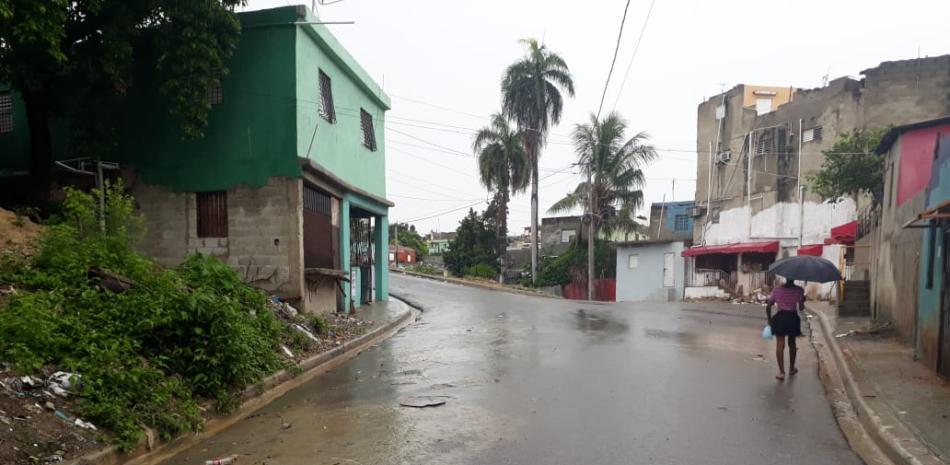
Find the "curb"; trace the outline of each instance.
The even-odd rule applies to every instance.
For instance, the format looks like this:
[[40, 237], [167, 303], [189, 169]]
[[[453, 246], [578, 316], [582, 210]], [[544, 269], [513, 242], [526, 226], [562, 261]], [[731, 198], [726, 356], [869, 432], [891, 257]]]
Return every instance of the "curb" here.
[[449, 278], [440, 276], [436, 276], [420, 273], [390, 268], [390, 271], [410, 276], [433, 280], [435, 281], [494, 291], [505, 292], [515, 294], [563, 300], [563, 297], [538, 291], [533, 291], [507, 287], [489, 285], [477, 282], [456, 278]]
[[412, 322], [415, 309], [403, 300], [394, 298], [406, 308], [398, 316], [360, 336], [330, 350], [296, 363], [301, 372], [282, 370], [271, 375], [244, 390], [240, 407], [225, 416], [208, 418], [201, 432], [192, 434], [184, 433], [168, 441], [158, 441], [150, 430], [146, 430], [146, 437], [130, 452], [121, 452], [113, 445], [61, 463], [63, 465], [152, 465], [173, 457], [207, 439], [243, 419], [250, 413], [267, 405], [289, 391], [311, 380], [317, 376], [353, 358], [368, 348], [388, 338]]
[[[856, 453], [869, 464], [889, 462], [898, 465], [948, 465], [917, 438], [890, 410], [876, 395], [864, 395], [859, 385], [842, 349], [834, 336], [830, 323], [824, 313], [812, 309], [806, 304], [806, 311], [819, 321], [821, 341], [830, 355], [819, 349], [819, 363], [822, 369], [821, 377], [831, 400], [835, 416]], [[874, 443], [868, 447], [867, 441]], [[856, 431], [855, 426], [861, 430]]]

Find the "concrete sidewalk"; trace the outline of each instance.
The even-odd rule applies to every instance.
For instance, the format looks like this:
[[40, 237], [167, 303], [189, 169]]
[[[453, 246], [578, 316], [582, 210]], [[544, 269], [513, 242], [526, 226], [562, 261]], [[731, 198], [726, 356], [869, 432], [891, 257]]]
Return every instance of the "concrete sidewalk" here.
[[938, 463], [950, 463], [950, 382], [942, 379], [913, 358], [913, 350], [899, 340], [891, 329], [873, 329], [868, 318], [838, 317], [835, 307], [825, 302], [808, 302], [807, 307], [828, 329], [827, 343], [841, 350], [833, 351], [840, 354], [839, 371], [851, 388], [848, 393], [856, 414], [865, 426], [868, 434], [895, 463], [931, 464]]

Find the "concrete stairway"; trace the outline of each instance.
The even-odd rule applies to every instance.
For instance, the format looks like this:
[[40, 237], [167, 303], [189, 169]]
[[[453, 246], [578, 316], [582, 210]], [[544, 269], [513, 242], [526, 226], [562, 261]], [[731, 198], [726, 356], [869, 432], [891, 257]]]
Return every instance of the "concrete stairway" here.
[[842, 301], [838, 306], [838, 316], [870, 316], [870, 281], [847, 281], [844, 285], [844, 295]]

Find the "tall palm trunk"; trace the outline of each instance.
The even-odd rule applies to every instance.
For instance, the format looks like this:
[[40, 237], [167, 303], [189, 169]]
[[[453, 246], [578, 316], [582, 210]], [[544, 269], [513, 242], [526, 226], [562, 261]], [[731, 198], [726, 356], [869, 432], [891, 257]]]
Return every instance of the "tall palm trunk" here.
[[496, 195], [496, 203], [497, 211], [496, 222], [496, 240], [498, 249], [499, 263], [499, 283], [503, 283], [506, 270], [507, 270], [506, 252], [507, 246], [507, 205], [509, 201], [508, 187], [504, 189], [499, 189]]
[[539, 256], [538, 225], [538, 194], [539, 182], [538, 153], [539, 145], [537, 132], [529, 131], [528, 144], [528, 152], [531, 165], [531, 238], [532, 245], [531, 250], [531, 271], [533, 284], [537, 282], [538, 260]]

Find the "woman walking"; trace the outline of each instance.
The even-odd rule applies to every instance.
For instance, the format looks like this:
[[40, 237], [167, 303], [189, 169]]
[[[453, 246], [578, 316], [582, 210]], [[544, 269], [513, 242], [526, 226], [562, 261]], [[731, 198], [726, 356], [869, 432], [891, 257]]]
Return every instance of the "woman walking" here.
[[[776, 356], [779, 369], [779, 374], [775, 377], [780, 380], [784, 380], [786, 375], [784, 363], [784, 351], [787, 338], [789, 350], [789, 375], [795, 375], [798, 371], [795, 366], [797, 353], [797, 347], [796, 338], [802, 335], [801, 328], [801, 320], [798, 312], [804, 309], [805, 296], [804, 289], [794, 284], [794, 280], [786, 279], [784, 284], [774, 289], [769, 297], [766, 308], [766, 314], [772, 333], [776, 338]], [[779, 308], [773, 318], [772, 311], [773, 304]]]

